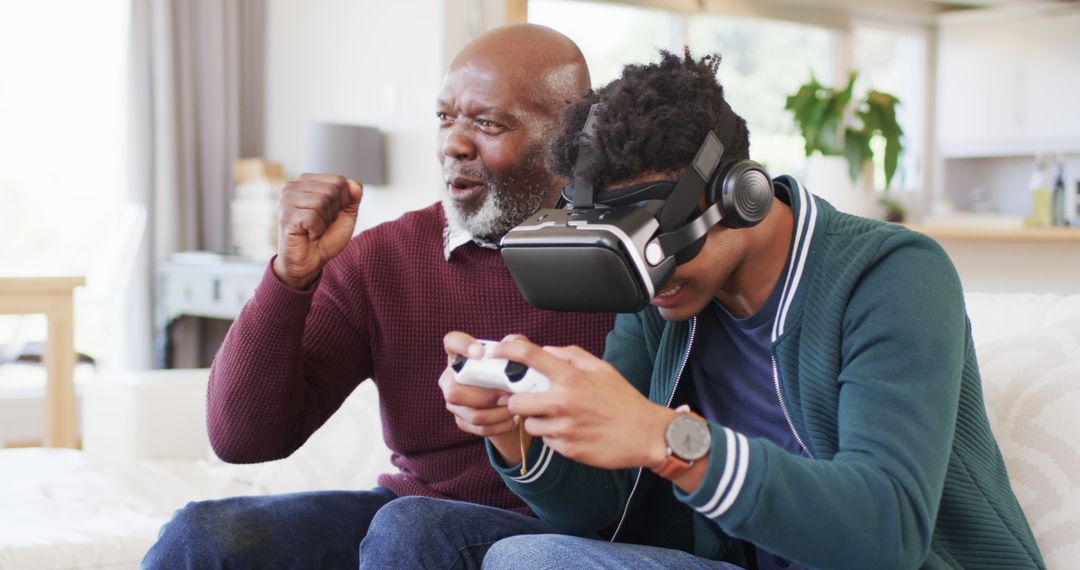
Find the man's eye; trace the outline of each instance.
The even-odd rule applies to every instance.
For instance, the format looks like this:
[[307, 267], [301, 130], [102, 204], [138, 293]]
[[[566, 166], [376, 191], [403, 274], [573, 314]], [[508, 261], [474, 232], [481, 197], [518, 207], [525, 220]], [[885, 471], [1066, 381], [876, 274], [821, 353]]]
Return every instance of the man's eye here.
[[442, 122], [446, 122], [450, 121], [450, 116], [445, 112], [437, 112], [436, 115], [437, 119]]
[[485, 129], [501, 129], [502, 127], [501, 125], [495, 122], [488, 120], [484, 119], [480, 119], [476, 121], [478, 125]]

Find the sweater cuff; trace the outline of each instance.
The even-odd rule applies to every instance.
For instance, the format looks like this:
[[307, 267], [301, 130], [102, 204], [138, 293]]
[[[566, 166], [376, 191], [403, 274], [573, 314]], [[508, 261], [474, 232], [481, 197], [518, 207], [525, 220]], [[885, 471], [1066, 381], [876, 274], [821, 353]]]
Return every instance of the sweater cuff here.
[[720, 517], [731, 508], [743, 489], [750, 461], [750, 445], [745, 435], [710, 422], [712, 441], [707, 470], [703, 481], [693, 493], [686, 493], [677, 487], [673, 486], [676, 497], [707, 517], [713, 519]]
[[273, 322], [284, 325], [302, 325], [306, 319], [310, 309], [315, 292], [321, 280], [322, 273], [312, 282], [306, 290], [300, 291], [291, 288], [284, 284], [272, 269], [276, 254], [270, 261], [259, 284], [256, 289], [252, 301], [254, 305], [264, 317]]

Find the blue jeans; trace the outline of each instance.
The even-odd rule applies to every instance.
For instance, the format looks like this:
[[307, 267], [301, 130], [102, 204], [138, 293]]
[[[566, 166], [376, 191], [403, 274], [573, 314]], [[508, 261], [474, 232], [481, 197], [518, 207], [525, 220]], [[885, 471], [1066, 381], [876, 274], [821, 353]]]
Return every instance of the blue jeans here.
[[594, 539], [563, 535], [511, 536], [498, 542], [489, 549], [483, 564], [483, 570], [517, 570], [532, 569], [563, 570], [575, 568], [622, 570], [627, 568], [664, 570], [673, 568], [686, 569], [741, 570], [741, 567], [728, 563], [706, 559], [678, 550], [649, 546], [610, 542]]
[[402, 497], [391, 502], [378, 511], [360, 548], [361, 569], [479, 569], [489, 547], [504, 538], [518, 535], [556, 532], [554, 528], [536, 518], [492, 507], [462, 502], [421, 497]]
[[266, 496], [248, 496], [190, 503], [176, 512], [171, 520], [161, 528], [159, 538], [142, 561], [142, 568], [254, 569], [271, 568], [357, 568], [359, 563], [359, 546], [378, 510], [397, 497], [390, 490], [378, 487], [370, 491], [325, 491]]

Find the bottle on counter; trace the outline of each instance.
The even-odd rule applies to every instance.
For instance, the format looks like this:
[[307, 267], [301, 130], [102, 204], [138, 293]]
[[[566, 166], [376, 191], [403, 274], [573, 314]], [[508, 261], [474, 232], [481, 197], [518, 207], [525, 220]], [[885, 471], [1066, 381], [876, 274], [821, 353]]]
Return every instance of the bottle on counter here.
[[1076, 184], [1076, 188], [1071, 205], [1071, 227], [1080, 227], [1080, 180], [1078, 180]]
[[1064, 160], [1059, 158], [1056, 164], [1056, 175], [1054, 181], [1051, 197], [1051, 225], [1060, 227], [1068, 225], [1069, 217], [1068, 200], [1064, 180]]
[[1038, 157], [1029, 183], [1032, 208], [1028, 224], [1035, 227], [1045, 227], [1050, 226], [1052, 222], [1051, 193], [1049, 177], [1047, 170], [1048, 165], [1042, 157]]

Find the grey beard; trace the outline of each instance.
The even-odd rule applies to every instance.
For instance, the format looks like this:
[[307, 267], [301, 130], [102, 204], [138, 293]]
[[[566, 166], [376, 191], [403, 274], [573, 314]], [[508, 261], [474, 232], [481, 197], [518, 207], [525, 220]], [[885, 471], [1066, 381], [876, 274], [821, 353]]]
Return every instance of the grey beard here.
[[528, 185], [511, 190], [515, 185], [513, 178], [498, 182], [487, 180], [487, 192], [481, 205], [478, 209], [470, 213], [460, 211], [447, 192], [443, 197], [443, 203], [448, 222], [456, 228], [464, 230], [474, 237], [483, 238], [493, 238], [501, 236], [522, 222], [542, 206], [549, 189], [535, 185]]

